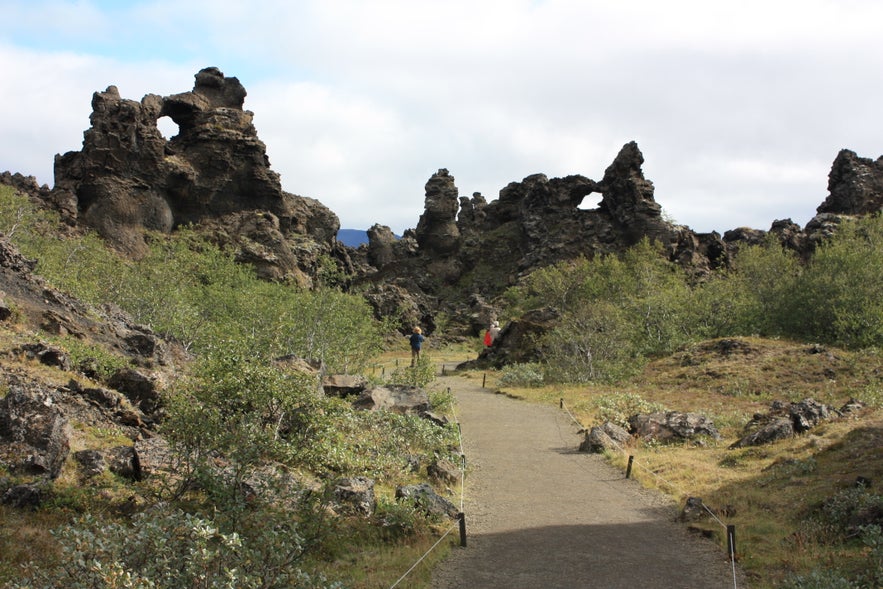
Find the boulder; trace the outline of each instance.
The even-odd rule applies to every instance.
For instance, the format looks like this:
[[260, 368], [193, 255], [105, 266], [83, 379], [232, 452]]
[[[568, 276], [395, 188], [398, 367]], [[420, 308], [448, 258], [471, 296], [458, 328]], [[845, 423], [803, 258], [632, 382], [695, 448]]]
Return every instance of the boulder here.
[[352, 404], [355, 409], [372, 411], [385, 410], [403, 414], [419, 415], [429, 410], [430, 406], [428, 392], [418, 387], [403, 385], [387, 385], [372, 388], [364, 391]]
[[453, 518], [458, 516], [459, 511], [455, 505], [443, 497], [437, 494], [429, 484], [425, 483], [400, 487], [396, 489], [395, 498], [401, 501], [410, 501], [417, 507], [434, 516], [447, 516]]
[[579, 447], [579, 451], [591, 453], [602, 453], [608, 450], [621, 450], [623, 446], [631, 440], [631, 436], [628, 431], [621, 427], [610, 422], [606, 422], [601, 426], [594, 426], [586, 434], [585, 438]]
[[445, 426], [449, 424], [449, 420], [446, 416], [437, 414], [433, 412], [429, 411], [424, 411], [419, 414], [421, 418], [428, 420], [436, 425], [441, 427]]
[[805, 399], [797, 403], [789, 403], [775, 400], [770, 406], [770, 410], [765, 414], [755, 414], [750, 422], [746, 425], [743, 437], [732, 445], [733, 448], [763, 445], [791, 437], [797, 433], [802, 433], [808, 431], [823, 421], [829, 419], [832, 411], [829, 407], [812, 399]]
[[322, 387], [325, 395], [335, 397], [344, 398], [361, 394], [367, 388], [368, 382], [364, 376], [358, 375], [327, 375], [322, 380]]
[[376, 508], [376, 500], [374, 492], [374, 481], [366, 477], [354, 477], [341, 479], [337, 481], [332, 491], [332, 495], [336, 504], [338, 511], [350, 514], [368, 516], [373, 514]]
[[17, 508], [37, 508], [42, 502], [46, 494], [46, 489], [44, 485], [37, 483], [14, 485], [4, 492], [0, 498], [0, 504], [7, 505]]
[[828, 420], [830, 416], [830, 408], [812, 399], [804, 399], [798, 403], [789, 405], [789, 414], [794, 425], [794, 429], [796, 433], [801, 433], [811, 429], [823, 421]]
[[771, 419], [746, 435], [731, 446], [733, 448], [764, 445], [780, 440], [793, 437], [795, 432], [793, 423], [789, 417], [776, 417]]
[[711, 419], [703, 415], [693, 413], [675, 412], [657, 412], [650, 414], [639, 414], [629, 418], [630, 432], [637, 437], [646, 440], [654, 440], [664, 442], [683, 440], [691, 440], [704, 435], [718, 440], [720, 436]]
[[435, 459], [427, 467], [427, 473], [430, 478], [445, 484], [453, 484], [460, 481], [461, 475], [460, 468], [447, 459]]
[[104, 456], [108, 469], [113, 473], [119, 476], [130, 479], [136, 479], [137, 475], [135, 465], [135, 451], [133, 446], [119, 446], [106, 451]]
[[506, 324], [499, 334], [493, 346], [484, 348], [480, 353], [477, 359], [460, 364], [457, 368], [462, 369], [485, 368], [489, 367], [500, 368], [508, 364], [537, 362], [541, 357], [544, 351], [539, 349], [536, 342], [541, 335], [554, 328], [560, 318], [560, 314], [557, 309], [550, 307], [544, 307], [526, 313], [518, 319]]
[[709, 512], [707, 511], [701, 498], [695, 497], [688, 497], [679, 515], [679, 520], [685, 522], [693, 522], [705, 519], [709, 516]]
[[[5, 321], [11, 318], [13, 314], [12, 308], [9, 306], [3, 298], [0, 298], [0, 321]], [[0, 295], [2, 295], [1, 291]]]
[[18, 385], [13, 385], [6, 396], [0, 400], [0, 463], [6, 466], [13, 474], [37, 475], [51, 479], [57, 478], [70, 451], [70, 434], [68, 421], [49, 395], [28, 391]]
[[161, 395], [157, 387], [156, 378], [132, 368], [123, 368], [114, 373], [108, 380], [108, 385], [122, 393], [137, 407], [146, 414], [151, 414], [158, 410], [162, 403]]
[[178, 465], [179, 461], [168, 443], [164, 438], [156, 436], [144, 439], [139, 439], [134, 442], [132, 461], [133, 472], [135, 480], [143, 480], [158, 475], [167, 475], [173, 479], [178, 478]]
[[104, 457], [101, 451], [88, 449], [74, 453], [74, 458], [80, 465], [83, 474], [85, 478], [89, 478], [97, 476], [104, 472], [107, 467]]

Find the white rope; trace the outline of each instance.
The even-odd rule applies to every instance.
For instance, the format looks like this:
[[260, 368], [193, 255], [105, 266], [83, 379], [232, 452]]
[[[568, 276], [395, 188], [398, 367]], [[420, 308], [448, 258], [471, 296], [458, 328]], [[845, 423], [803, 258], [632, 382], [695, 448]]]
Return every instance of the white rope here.
[[413, 571], [441, 542], [443, 540], [460, 524], [457, 524], [448, 529], [431, 548], [412, 565], [394, 584], [389, 587], [393, 589]]

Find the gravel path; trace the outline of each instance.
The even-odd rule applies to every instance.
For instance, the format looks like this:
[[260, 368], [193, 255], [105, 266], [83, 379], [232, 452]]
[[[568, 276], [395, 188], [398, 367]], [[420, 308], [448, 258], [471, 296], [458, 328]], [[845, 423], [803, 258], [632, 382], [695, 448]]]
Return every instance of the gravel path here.
[[442, 377], [441, 386], [450, 386], [458, 401], [458, 416], [469, 466], [466, 481], [465, 507], [468, 547], [452, 549], [452, 555], [434, 571], [432, 589], [476, 588], [480, 589], [593, 588], [644, 588], [697, 589], [746, 587], [740, 574], [736, 580], [724, 550], [711, 542], [692, 536], [674, 520], [678, 507], [662, 495], [644, 489], [605, 462], [601, 456], [578, 453], [577, 426], [559, 409], [510, 399], [457, 377]]

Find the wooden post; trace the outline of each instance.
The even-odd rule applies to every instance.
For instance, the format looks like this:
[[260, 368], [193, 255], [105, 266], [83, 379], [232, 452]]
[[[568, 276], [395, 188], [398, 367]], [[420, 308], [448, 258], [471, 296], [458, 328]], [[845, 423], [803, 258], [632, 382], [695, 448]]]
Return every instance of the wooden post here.
[[458, 516], [459, 521], [460, 541], [460, 547], [467, 547], [466, 530], [465, 513], [459, 511]]
[[735, 525], [730, 524], [726, 526], [727, 532], [727, 541], [728, 551], [731, 557], [735, 562], [736, 558], [736, 544]]
[[446, 367], [443, 363], [442, 368], [442, 376], [446, 376]]
[[483, 388], [485, 388], [486, 382], [486, 374], [487, 373], [483, 374], [482, 387]]
[[628, 461], [627, 469], [626, 474], [626, 479], [629, 479], [631, 474], [634, 459], [634, 455], [630, 455]]
[[562, 409], [564, 408], [564, 399], [562, 398], [560, 398], [559, 408]]

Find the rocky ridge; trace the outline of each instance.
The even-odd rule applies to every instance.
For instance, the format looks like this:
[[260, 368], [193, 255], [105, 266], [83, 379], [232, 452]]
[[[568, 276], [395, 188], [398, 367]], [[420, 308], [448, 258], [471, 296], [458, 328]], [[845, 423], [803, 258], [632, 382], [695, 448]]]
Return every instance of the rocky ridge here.
[[[424, 188], [424, 210], [415, 227], [399, 239], [382, 223], [368, 229], [369, 245], [351, 249], [336, 240], [339, 218], [317, 200], [284, 192], [252, 123], [253, 113], [243, 109], [246, 92], [236, 77], [227, 77], [216, 67], [198, 71], [192, 91], [163, 97], [149, 93], [139, 101], [123, 99], [114, 85], [93, 95], [90, 128], [84, 132], [83, 150], [56, 156], [54, 188], [38, 187], [33, 179], [6, 172], [0, 180], [59, 210], [67, 223], [92, 227], [117, 248], [136, 257], [145, 250], [145, 231], [171, 232], [190, 223], [217, 242], [234, 248], [240, 261], [253, 265], [262, 277], [311, 286], [323, 259], [334, 258], [350, 282], [363, 287], [378, 316], [395, 315], [404, 331], [417, 322], [432, 332], [440, 312], [452, 317], [465, 333], [474, 334], [495, 315], [494, 298], [530, 271], [562, 260], [620, 252], [646, 237], [660, 243], [669, 257], [700, 274], [725, 265], [739, 245], [761, 243], [771, 233], [784, 245], [809, 256], [819, 241], [832, 233], [843, 216], [874, 214], [883, 208], [883, 158], [872, 161], [845, 149], [836, 156], [828, 181], [829, 197], [818, 207], [818, 215], [802, 228], [788, 219], [774, 221], [768, 231], [746, 228], [702, 234], [667, 221], [654, 197], [654, 184], [643, 175], [644, 156], [635, 142], [626, 143], [598, 181], [577, 174], [555, 179], [538, 173], [503, 187], [497, 199], [489, 202], [479, 193], [461, 197], [453, 175], [444, 167], [430, 177]], [[167, 141], [157, 128], [157, 119], [168, 116], [179, 126], [179, 133]], [[595, 209], [582, 209], [585, 198], [600, 193], [601, 201]]]

